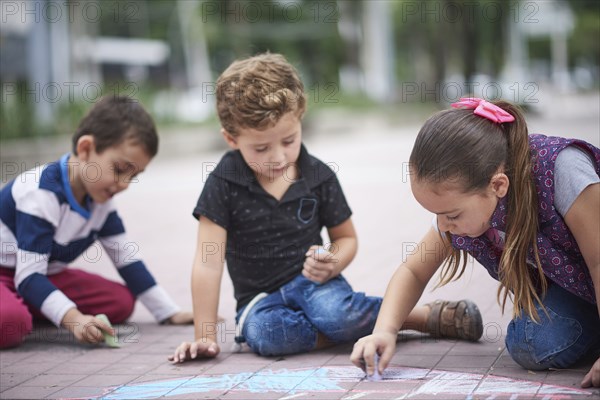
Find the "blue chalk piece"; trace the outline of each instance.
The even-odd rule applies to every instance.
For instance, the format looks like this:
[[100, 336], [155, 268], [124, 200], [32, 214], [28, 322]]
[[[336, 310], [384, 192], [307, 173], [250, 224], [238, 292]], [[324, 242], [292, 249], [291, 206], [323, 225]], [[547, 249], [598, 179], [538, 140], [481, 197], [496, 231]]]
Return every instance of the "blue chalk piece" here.
[[317, 248], [314, 252], [315, 255], [324, 254], [328, 253], [328, 251], [324, 249], [325, 248], [321, 246]]

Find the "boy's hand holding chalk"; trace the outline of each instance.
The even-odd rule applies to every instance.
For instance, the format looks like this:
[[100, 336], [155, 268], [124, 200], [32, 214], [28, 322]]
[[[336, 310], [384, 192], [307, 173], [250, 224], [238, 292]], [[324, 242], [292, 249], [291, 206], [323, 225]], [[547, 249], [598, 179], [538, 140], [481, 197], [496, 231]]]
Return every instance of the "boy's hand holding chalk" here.
[[[116, 333], [114, 336], [109, 334], [109, 333], [102, 331], [104, 337], [104, 341], [108, 347], [114, 348], [118, 348], [120, 347]], [[97, 314], [96, 317], [112, 328], [112, 326], [108, 318], [105, 314]]]
[[323, 284], [338, 274], [335, 269], [337, 261], [334, 257], [333, 253], [321, 246], [314, 245], [305, 253], [306, 259], [303, 268], [302, 274], [308, 279], [318, 284]]

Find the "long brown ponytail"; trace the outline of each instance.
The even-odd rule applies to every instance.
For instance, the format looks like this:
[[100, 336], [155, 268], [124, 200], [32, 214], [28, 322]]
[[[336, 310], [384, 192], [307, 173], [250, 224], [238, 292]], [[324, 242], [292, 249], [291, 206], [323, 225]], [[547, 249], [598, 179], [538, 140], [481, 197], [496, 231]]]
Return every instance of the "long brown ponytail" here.
[[[506, 240], [505, 246], [500, 259], [499, 270], [499, 277], [502, 284], [498, 291], [498, 299], [502, 298], [502, 310], [504, 311], [507, 298], [512, 292], [514, 302], [513, 317], [519, 317], [523, 311], [535, 320], [539, 322], [539, 317], [535, 307], [535, 302], [542, 304], [535, 281], [540, 282], [541, 298], [545, 295], [547, 284], [540, 261], [537, 245], [538, 219], [538, 203], [537, 192], [532, 175], [532, 160], [529, 146], [528, 131], [523, 115], [517, 107], [508, 102], [498, 101], [497, 105], [515, 117], [515, 121], [506, 125], [506, 133], [508, 148], [508, 158], [506, 166], [506, 173], [510, 181], [510, 188], [508, 192], [508, 206]], [[536, 270], [537, 278], [528, 264], [529, 249], [532, 249]]]
[[[503, 311], [508, 297], [512, 295], [514, 304], [513, 317], [520, 316], [523, 311], [537, 321], [538, 317], [534, 302], [541, 303], [536, 281], [540, 283], [542, 298], [547, 286], [539, 259], [537, 246], [538, 212], [537, 192], [532, 175], [532, 164], [528, 138], [528, 132], [524, 117], [518, 107], [504, 101], [495, 101], [494, 103], [515, 117], [515, 122], [499, 124], [473, 114], [473, 110], [455, 109], [442, 111], [429, 118], [419, 132], [410, 157], [411, 172], [418, 181], [436, 184], [451, 182], [460, 185], [464, 193], [479, 193], [487, 188], [494, 174], [502, 167], [509, 178], [508, 207], [506, 226], [506, 241], [498, 269], [500, 284], [497, 295]], [[461, 277], [465, 270], [468, 254], [453, 248], [442, 268], [439, 287]], [[531, 249], [536, 267], [536, 274], [528, 265], [529, 248]], [[445, 233], [445, 242], [451, 246], [450, 233]]]

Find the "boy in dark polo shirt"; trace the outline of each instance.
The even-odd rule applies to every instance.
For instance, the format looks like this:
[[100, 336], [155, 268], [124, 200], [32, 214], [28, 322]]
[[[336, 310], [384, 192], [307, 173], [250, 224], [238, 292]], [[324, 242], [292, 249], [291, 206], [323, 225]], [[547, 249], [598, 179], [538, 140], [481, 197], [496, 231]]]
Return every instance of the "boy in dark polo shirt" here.
[[[355, 256], [357, 241], [350, 210], [336, 175], [328, 166], [309, 154], [303, 145], [301, 119], [305, 110], [305, 97], [302, 84], [295, 69], [279, 54], [263, 54], [233, 63], [217, 80], [217, 108], [225, 140], [233, 150], [225, 154], [206, 182], [193, 214], [199, 221], [198, 241], [192, 276], [192, 285], [196, 341], [182, 343], [169, 358], [177, 363], [198, 356], [215, 357], [220, 351], [216, 336], [219, 290], [225, 259], [233, 283], [237, 306], [237, 343], [245, 342], [257, 354], [269, 356], [306, 352], [327, 344], [353, 341], [372, 332], [382, 299], [355, 292], [340, 274]], [[404, 327], [475, 340], [481, 336], [481, 319], [475, 304], [463, 301], [414, 308]], [[320, 234], [323, 225], [327, 228], [331, 243], [325, 249]], [[449, 327], [442, 326], [443, 314]]]

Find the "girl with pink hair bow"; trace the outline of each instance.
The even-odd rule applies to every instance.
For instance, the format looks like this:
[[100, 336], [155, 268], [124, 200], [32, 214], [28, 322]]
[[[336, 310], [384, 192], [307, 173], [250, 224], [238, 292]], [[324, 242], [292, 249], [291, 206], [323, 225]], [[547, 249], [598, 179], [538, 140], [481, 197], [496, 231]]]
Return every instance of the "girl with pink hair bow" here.
[[[515, 362], [528, 369], [567, 368], [588, 355], [598, 358], [581, 382], [583, 387], [600, 387], [600, 205], [600, 149], [582, 140], [529, 134], [523, 115], [517, 107], [505, 101], [490, 102], [476, 98], [463, 98], [448, 110], [442, 111], [429, 118], [420, 130], [410, 157], [411, 189], [417, 201], [436, 216], [430, 229], [418, 246], [419, 250], [397, 269], [388, 286], [373, 333], [357, 341], [351, 356], [352, 362], [372, 375], [374, 371], [374, 355], [379, 355], [379, 373], [384, 370], [394, 354], [398, 329], [418, 301], [428, 281], [441, 268], [440, 286], [459, 278], [465, 270], [467, 255], [475, 258], [500, 284], [497, 297], [504, 310], [508, 296], [514, 303], [512, 320], [507, 327], [506, 348]], [[434, 257], [430, 249], [437, 249]]]

